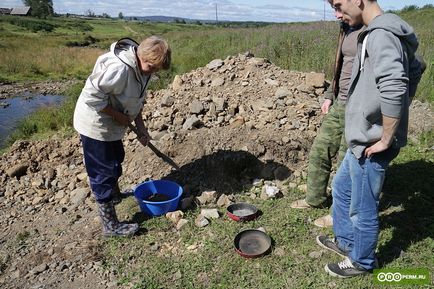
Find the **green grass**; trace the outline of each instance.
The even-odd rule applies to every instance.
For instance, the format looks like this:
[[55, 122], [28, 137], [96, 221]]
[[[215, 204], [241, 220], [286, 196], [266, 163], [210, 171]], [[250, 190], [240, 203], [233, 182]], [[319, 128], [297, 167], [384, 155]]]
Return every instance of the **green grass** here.
[[[245, 223], [234, 222], [227, 217], [224, 209], [219, 209], [223, 217], [212, 221], [208, 227], [198, 228], [194, 226], [194, 219], [199, 213], [199, 209], [188, 211], [184, 217], [190, 222], [179, 232], [174, 229], [174, 225], [164, 217], [144, 219], [133, 199], [126, 199], [119, 207], [120, 214], [128, 219], [138, 221], [146, 232], [130, 239], [110, 239], [105, 241], [103, 246], [105, 254], [104, 265], [106, 270], [116, 273], [118, 285], [127, 288], [321, 288], [377, 288], [371, 275], [344, 280], [328, 276], [323, 269], [326, 263], [340, 261], [341, 257], [321, 249], [315, 242], [315, 237], [319, 234], [332, 234], [331, 230], [316, 228], [311, 221], [328, 213], [328, 209], [308, 210], [297, 210], [289, 209], [290, 202], [304, 196], [302, 192], [295, 190], [288, 191], [282, 199], [262, 201], [258, 198], [252, 200], [245, 196], [245, 192], [236, 192], [239, 200], [254, 203], [263, 213], [257, 220]], [[428, 268], [433, 275], [434, 254], [431, 252], [434, 247], [434, 227], [432, 221], [432, 208], [434, 204], [434, 196], [431, 191], [434, 186], [434, 152], [431, 148], [434, 140], [434, 134], [430, 132], [423, 135], [418, 141], [403, 149], [401, 153], [393, 162], [389, 168], [380, 204], [381, 208], [381, 229], [378, 247], [378, 254], [382, 268]], [[234, 252], [233, 237], [243, 229], [264, 227], [273, 240], [273, 253], [258, 259], [245, 259]], [[311, 258], [309, 253], [322, 251], [320, 258]], [[194, 250], [186, 249], [193, 244], [198, 248]], [[150, 249], [156, 245], [160, 246], [158, 250]]]

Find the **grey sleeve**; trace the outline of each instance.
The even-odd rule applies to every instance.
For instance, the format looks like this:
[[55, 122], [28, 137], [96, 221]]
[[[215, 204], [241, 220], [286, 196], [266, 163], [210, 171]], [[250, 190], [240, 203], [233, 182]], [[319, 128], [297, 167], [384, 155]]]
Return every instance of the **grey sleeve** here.
[[403, 99], [407, 93], [407, 86], [409, 81], [404, 64], [403, 48], [398, 37], [389, 32], [382, 29], [378, 29], [371, 32], [369, 38], [367, 48], [367, 52], [372, 63], [374, 75], [377, 87], [380, 93], [381, 113], [386, 116], [394, 118], [400, 118], [401, 114]]

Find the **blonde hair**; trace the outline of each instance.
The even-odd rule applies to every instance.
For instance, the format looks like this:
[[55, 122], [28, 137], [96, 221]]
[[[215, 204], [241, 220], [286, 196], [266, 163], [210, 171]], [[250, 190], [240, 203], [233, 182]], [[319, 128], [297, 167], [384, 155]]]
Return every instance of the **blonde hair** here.
[[171, 50], [166, 40], [160, 37], [156, 36], [150, 36], [141, 42], [137, 49], [137, 53], [141, 60], [149, 62], [158, 67], [158, 68], [167, 69], [170, 67], [171, 59]]

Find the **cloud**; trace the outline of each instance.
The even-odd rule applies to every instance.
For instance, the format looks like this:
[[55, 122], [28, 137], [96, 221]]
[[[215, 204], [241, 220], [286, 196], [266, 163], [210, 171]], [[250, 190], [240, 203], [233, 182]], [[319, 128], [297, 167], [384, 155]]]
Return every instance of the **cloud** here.
[[[308, 21], [319, 20], [323, 18], [323, 11], [322, 4], [319, 4], [317, 9], [290, 6], [270, 3], [263, 1], [256, 1], [216, 0], [212, 1], [208, 0], [195, 0], [191, 1], [185, 0], [174, 1], [166, 0], [133, 1], [129, 0], [97, 0], [92, 2], [87, 0], [55, 0], [54, 3], [54, 10], [58, 13], [62, 13], [85, 14], [88, 9], [98, 15], [106, 13], [116, 18], [120, 11], [125, 16], [140, 16], [161, 15], [205, 20], [206, 19], [215, 19], [215, 5], [217, 2], [218, 8], [218, 16], [220, 20], [241, 21], [264, 21], [277, 22]], [[7, 7], [20, 6], [24, 4], [19, 0], [3, 0], [1, 6]], [[333, 19], [333, 15], [327, 12], [327, 19]], [[260, 5], [259, 2], [268, 3]], [[242, 2], [246, 4], [237, 4]]]

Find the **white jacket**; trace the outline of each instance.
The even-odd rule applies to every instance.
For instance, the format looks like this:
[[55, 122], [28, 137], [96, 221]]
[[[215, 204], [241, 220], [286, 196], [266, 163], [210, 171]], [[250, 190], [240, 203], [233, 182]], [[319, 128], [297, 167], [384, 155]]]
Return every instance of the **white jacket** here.
[[126, 131], [126, 127], [121, 125], [110, 116], [100, 111], [109, 104], [117, 110], [129, 116], [131, 120], [135, 119], [143, 107], [146, 94], [146, 89], [150, 76], [142, 75], [137, 65], [136, 51], [138, 44], [132, 40], [124, 38], [111, 45], [110, 51], [100, 56], [97, 60], [92, 73], [88, 78], [76, 104], [73, 124], [76, 131], [82, 135], [98, 140], [105, 141], [114, 141], [122, 139]]

